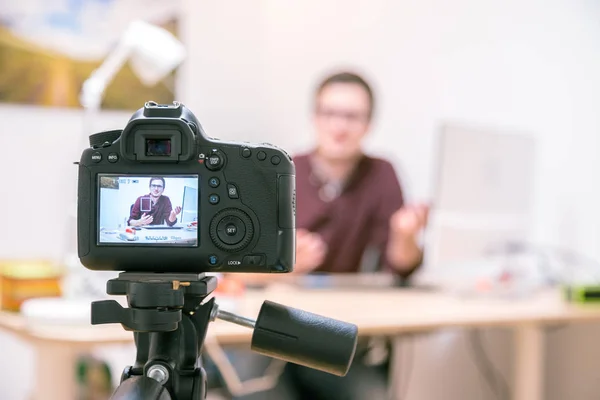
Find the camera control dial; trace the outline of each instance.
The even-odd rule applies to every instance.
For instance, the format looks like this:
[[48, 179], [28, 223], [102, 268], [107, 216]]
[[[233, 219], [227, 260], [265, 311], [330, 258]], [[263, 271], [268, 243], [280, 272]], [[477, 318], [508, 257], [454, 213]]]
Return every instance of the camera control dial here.
[[210, 225], [210, 235], [213, 242], [218, 248], [225, 251], [234, 252], [241, 250], [251, 242], [254, 232], [252, 221], [246, 213], [238, 209], [230, 208], [219, 211], [212, 219]]

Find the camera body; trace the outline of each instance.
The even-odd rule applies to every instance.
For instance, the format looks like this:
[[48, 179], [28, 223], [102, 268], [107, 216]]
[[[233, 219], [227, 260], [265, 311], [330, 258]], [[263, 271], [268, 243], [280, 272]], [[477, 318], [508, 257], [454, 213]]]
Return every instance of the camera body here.
[[84, 150], [79, 163], [78, 198], [78, 256], [87, 269], [135, 272], [174, 272], [181, 273], [226, 272], [283, 273], [292, 271], [295, 260], [295, 166], [287, 153], [273, 145], [221, 141], [207, 136], [195, 116], [181, 103], [166, 105], [149, 102], [133, 115], [123, 130], [101, 132], [90, 136], [91, 147]]

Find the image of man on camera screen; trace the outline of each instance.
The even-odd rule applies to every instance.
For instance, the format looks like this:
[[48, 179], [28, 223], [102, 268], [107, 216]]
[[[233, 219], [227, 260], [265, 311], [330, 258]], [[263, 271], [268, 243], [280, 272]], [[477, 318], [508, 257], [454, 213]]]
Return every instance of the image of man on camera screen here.
[[173, 208], [170, 198], [163, 194], [166, 187], [165, 179], [162, 177], [151, 177], [149, 183], [150, 193], [138, 197], [131, 208], [128, 221], [128, 225], [134, 227], [142, 227], [148, 225], [165, 225], [172, 226], [177, 223], [177, 217], [181, 212], [181, 206], [177, 206]]

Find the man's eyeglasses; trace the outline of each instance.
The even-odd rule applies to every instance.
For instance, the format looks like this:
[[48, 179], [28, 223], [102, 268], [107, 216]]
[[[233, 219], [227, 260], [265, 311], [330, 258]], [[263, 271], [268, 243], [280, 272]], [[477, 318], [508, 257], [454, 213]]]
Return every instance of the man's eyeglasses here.
[[319, 117], [331, 120], [335, 118], [339, 118], [344, 120], [352, 124], [364, 124], [368, 123], [370, 117], [368, 113], [341, 110], [337, 110], [320, 107], [317, 106], [316, 113]]
[[160, 185], [152, 184], [149, 186], [153, 189], [162, 189], [163, 187], [163, 185]]

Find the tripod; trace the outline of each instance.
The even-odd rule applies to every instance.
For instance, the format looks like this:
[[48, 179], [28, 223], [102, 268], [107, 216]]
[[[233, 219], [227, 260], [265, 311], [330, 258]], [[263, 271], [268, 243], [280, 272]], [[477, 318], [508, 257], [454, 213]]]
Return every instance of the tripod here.
[[109, 280], [107, 284], [107, 293], [111, 295], [126, 295], [129, 308], [124, 308], [114, 300], [92, 302], [92, 324], [120, 323], [124, 329], [133, 332], [137, 353], [134, 365], [124, 368], [119, 386], [110, 399], [116, 400], [200, 400], [206, 397], [206, 375], [202, 367], [197, 367], [197, 361], [201, 353], [209, 322], [218, 318], [254, 329], [252, 340], [252, 350], [262, 354], [342, 376], [346, 374], [353, 358], [357, 342], [357, 326], [270, 302], [265, 300], [256, 321], [219, 310], [214, 298], [206, 299], [216, 288], [218, 279], [199, 274], [135, 273], [121, 273], [118, 278]]

